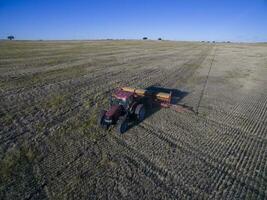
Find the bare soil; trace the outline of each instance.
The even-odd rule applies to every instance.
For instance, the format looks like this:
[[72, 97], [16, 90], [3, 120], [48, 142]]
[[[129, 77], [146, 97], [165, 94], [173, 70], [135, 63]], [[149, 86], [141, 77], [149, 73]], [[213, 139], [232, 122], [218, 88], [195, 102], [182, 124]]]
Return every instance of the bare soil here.
[[[267, 44], [214, 44], [191, 42], [149, 41], [42, 41], [38, 42], [2, 41], [0, 45], [0, 199], [267, 199]], [[98, 128], [96, 123], [99, 110], [108, 107], [108, 97], [115, 87], [127, 86], [144, 88], [156, 86], [177, 90], [184, 94], [178, 102], [193, 109], [195, 113], [179, 112], [169, 109], [154, 110], [143, 122], [134, 126], [122, 136], [117, 133], [115, 128], [111, 128], [106, 132]]]

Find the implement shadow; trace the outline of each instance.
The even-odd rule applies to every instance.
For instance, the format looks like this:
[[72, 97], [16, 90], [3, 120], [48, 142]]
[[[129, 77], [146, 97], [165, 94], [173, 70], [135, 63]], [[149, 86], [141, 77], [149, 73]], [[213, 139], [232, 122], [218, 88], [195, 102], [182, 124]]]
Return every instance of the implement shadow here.
[[[155, 85], [153, 85], [146, 88], [144, 89], [146, 90], [148, 94], [153, 94], [155, 95], [159, 93], [166, 93], [170, 94], [171, 92], [171, 104], [174, 105], [178, 104], [183, 98], [189, 94], [188, 92], [179, 90], [177, 89], [167, 88]], [[157, 112], [161, 109], [165, 109], [161, 107], [160, 104], [155, 102], [151, 105], [147, 106], [146, 104], [146, 115], [145, 119], [149, 118], [151, 116]], [[142, 122], [135, 120], [131, 120], [133, 121], [129, 122], [128, 130], [129, 130], [134, 127], [139, 125]]]

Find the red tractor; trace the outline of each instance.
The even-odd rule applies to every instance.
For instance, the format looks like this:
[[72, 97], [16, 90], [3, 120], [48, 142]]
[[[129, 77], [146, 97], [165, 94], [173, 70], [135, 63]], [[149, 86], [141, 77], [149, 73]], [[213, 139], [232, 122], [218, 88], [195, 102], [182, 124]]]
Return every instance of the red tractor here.
[[123, 133], [127, 131], [130, 120], [137, 120], [140, 122], [144, 120], [146, 116], [147, 110], [153, 108], [151, 107], [157, 103], [162, 106], [166, 107], [170, 105], [171, 98], [171, 94], [165, 93], [159, 92], [161, 93], [154, 93], [150, 91], [146, 90], [129, 88], [124, 86], [123, 88], [117, 89], [112, 95], [110, 99], [110, 107], [107, 111], [103, 110], [100, 114], [98, 122], [101, 127], [107, 129], [111, 125], [117, 124], [117, 129], [119, 133]]

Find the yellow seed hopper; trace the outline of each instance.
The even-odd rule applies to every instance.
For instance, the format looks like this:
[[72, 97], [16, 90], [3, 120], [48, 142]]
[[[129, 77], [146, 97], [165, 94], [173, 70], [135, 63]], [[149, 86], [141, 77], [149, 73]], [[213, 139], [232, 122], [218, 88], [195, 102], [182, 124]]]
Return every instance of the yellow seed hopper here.
[[172, 96], [171, 92], [169, 93], [159, 92], [148, 90], [143, 89], [139, 89], [127, 87], [122, 87], [121, 90], [134, 93], [139, 96], [149, 96], [153, 98], [153, 99], [161, 104], [161, 106], [166, 107], [168, 107], [170, 105]]

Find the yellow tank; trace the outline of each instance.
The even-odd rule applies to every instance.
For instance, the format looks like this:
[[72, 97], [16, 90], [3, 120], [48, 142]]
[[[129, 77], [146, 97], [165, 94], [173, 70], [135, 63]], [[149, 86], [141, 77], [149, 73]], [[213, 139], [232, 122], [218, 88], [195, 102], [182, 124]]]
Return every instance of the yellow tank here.
[[157, 100], [164, 101], [170, 101], [171, 99], [171, 94], [162, 92], [154, 93], [153, 92], [153, 91], [149, 93], [147, 90], [142, 89], [138, 89], [127, 87], [122, 87], [121, 89], [124, 91], [131, 92], [135, 93], [140, 96], [150, 95], [154, 96]]
[[163, 99], [161, 100], [169, 99], [171, 95], [172, 94], [166, 93], [161, 92], [156, 94], [157, 99]]

